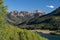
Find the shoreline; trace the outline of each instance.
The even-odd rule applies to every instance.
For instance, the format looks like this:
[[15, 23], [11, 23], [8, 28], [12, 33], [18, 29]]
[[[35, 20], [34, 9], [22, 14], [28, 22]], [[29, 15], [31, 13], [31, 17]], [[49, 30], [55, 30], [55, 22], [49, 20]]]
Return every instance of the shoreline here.
[[50, 34], [50, 32], [54, 32], [55, 31], [45, 30], [32, 30], [30, 31], [37, 32], [41, 32], [46, 34]]
[[[59, 36], [60, 36], [60, 35], [59, 35], [55, 33], [54, 32], [56, 31], [44, 30], [31, 30], [32, 32], [36, 32], [40, 33], [40, 32], [45, 34], [49, 34]], [[51, 33], [52, 33], [53, 34], [51, 34]]]

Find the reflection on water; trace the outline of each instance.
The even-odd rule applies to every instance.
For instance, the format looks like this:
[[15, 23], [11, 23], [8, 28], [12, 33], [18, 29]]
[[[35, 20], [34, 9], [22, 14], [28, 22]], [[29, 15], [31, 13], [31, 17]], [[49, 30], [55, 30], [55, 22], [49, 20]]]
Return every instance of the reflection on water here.
[[41, 32], [37, 33], [39, 34], [43, 37], [47, 38], [49, 40], [60, 40], [60, 36], [53, 35], [47, 34], [45, 34]]

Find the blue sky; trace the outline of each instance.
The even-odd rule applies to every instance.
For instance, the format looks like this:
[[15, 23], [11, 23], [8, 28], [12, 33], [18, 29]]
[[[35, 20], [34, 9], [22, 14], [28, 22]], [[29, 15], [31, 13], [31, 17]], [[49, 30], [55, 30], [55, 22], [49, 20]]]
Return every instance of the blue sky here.
[[5, 0], [4, 3], [4, 5], [8, 5], [8, 11], [16, 10], [21, 11], [32, 11], [37, 10], [37, 9], [42, 11], [46, 13], [49, 13], [59, 7], [60, 7], [60, 0]]

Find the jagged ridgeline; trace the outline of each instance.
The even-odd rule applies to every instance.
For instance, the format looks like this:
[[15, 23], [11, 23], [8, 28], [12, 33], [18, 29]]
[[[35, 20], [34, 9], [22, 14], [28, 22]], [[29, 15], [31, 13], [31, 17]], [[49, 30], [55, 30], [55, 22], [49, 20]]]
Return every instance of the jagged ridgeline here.
[[8, 12], [7, 11], [7, 6], [5, 6], [3, 5], [4, 1], [5, 0], [0, 0], [0, 40], [45, 40], [45, 38], [41, 37], [39, 37], [41, 36], [36, 33], [34, 33], [30, 31], [21, 29], [13, 26], [7, 23], [6, 22], [6, 16]]

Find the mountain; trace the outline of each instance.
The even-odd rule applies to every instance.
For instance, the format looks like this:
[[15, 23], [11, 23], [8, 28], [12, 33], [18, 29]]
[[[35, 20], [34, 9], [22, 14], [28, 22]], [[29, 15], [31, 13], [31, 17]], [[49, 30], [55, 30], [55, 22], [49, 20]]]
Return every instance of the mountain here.
[[[29, 25], [37, 25], [38, 28], [42, 28], [51, 29], [60, 29], [60, 7], [58, 8], [52, 12], [45, 15], [34, 18], [29, 20], [26, 24]], [[39, 25], [39, 26], [38, 27], [38, 25]]]
[[[44, 14], [44, 12], [38, 10], [36, 10], [37, 11], [31, 12], [31, 13], [27, 12], [24, 11], [24, 12], [23, 11], [22, 12], [20, 12], [21, 16], [18, 17], [16, 16], [15, 18], [14, 16], [10, 15], [10, 19], [8, 15], [8, 19], [9, 19], [8, 22], [9, 22], [15, 25], [18, 25], [18, 26], [23, 25], [29, 28], [30, 27], [30, 28], [33, 28], [34, 29], [34, 28], [38, 28], [39, 30], [40, 28], [45, 28], [45, 29], [60, 29], [60, 7], [50, 13], [52, 13]], [[21, 15], [24, 13], [24, 16]], [[10, 21], [13, 21], [13, 22], [10, 22]], [[17, 23], [16, 21], [18, 21]], [[27, 25], [29, 25], [29, 27]], [[16, 14], [16, 15], [18, 15]], [[19, 18], [19, 17], [21, 17]], [[9, 20], [11, 20], [9, 21]], [[27, 24], [25, 25], [25, 24]], [[11, 13], [10, 13], [11, 14]], [[8, 14], [9, 15], [9, 14]], [[13, 19], [13, 20], [12, 19]], [[31, 26], [32, 25], [32, 26]]]
[[[42, 16], [40, 16], [36, 18], [31, 19], [29, 22], [29, 23], [26, 24], [32, 23], [30, 24], [37, 24], [42, 22], [46, 20], [55, 19], [55, 20], [60, 19], [59, 16], [60, 18], [60, 7], [58, 8], [52, 12]], [[35, 22], [32, 21], [33, 19], [34, 21]], [[33, 22], [30, 22], [31, 21]]]
[[41, 16], [46, 14], [45, 13], [39, 10], [36, 10], [33, 12], [21, 11], [19, 12], [15, 10], [10, 12], [9, 13], [7, 16], [7, 20], [8, 22], [16, 25], [26, 22], [26, 21], [34, 18], [35, 17]]

